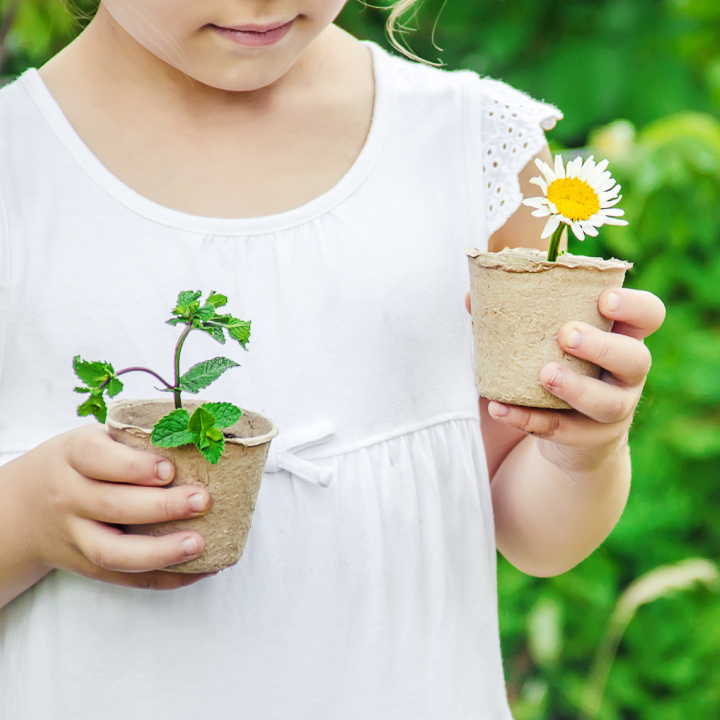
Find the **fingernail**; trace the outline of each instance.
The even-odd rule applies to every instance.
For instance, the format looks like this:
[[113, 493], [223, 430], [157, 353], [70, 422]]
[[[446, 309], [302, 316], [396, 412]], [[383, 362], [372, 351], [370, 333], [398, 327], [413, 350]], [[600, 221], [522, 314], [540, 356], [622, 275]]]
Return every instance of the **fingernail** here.
[[508, 415], [510, 411], [508, 407], [494, 401], [489, 405], [489, 412], [492, 417], [504, 417]]
[[160, 461], [156, 466], [156, 474], [158, 478], [164, 481], [169, 480], [172, 476], [173, 471], [173, 467], [171, 463], [167, 461]]
[[566, 380], [566, 376], [563, 370], [559, 367], [557, 367], [553, 375], [549, 381], [548, 384], [553, 387], [559, 387], [563, 386]]
[[198, 551], [198, 546], [196, 540], [191, 538], [187, 538], [187, 539], [183, 541], [182, 546], [183, 553], [187, 556], [197, 555]]
[[568, 336], [565, 343], [566, 347], [571, 348], [578, 348], [582, 341], [582, 334], [577, 330], [572, 330]]
[[190, 496], [188, 500], [188, 505], [191, 511], [200, 513], [204, 511], [206, 507], [206, 503], [204, 497], [200, 494], [195, 494]]
[[620, 308], [621, 300], [620, 296], [617, 293], [613, 292], [608, 296], [607, 303], [608, 309], [612, 312], [616, 311]]

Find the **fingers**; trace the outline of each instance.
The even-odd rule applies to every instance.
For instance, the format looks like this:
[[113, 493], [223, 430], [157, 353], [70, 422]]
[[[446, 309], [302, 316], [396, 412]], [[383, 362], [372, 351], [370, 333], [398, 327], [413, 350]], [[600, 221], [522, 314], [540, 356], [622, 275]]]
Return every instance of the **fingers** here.
[[562, 326], [558, 336], [558, 342], [565, 352], [598, 365], [611, 373], [620, 385], [630, 387], [642, 384], [650, 369], [652, 356], [646, 346], [639, 340], [629, 336], [605, 332], [585, 323], [573, 322]]
[[471, 313], [471, 296], [470, 292], [468, 292], [465, 297], [465, 306], [468, 313]]
[[174, 468], [171, 462], [160, 456], [138, 451], [113, 440], [102, 426], [90, 426], [81, 433], [75, 433], [68, 449], [68, 462], [73, 468], [86, 477], [104, 481], [145, 485], [165, 485], [174, 478]]
[[198, 558], [204, 549], [204, 540], [198, 533], [190, 531], [159, 536], [149, 536], [126, 534], [120, 530], [92, 520], [76, 519], [72, 531], [77, 548], [90, 563], [101, 570], [123, 573], [135, 573], [153, 571]]
[[600, 312], [606, 317], [617, 322], [612, 331], [617, 334], [626, 335], [640, 340], [647, 337], [659, 329], [665, 318], [665, 307], [662, 301], [656, 296], [649, 292], [622, 288], [605, 291], [600, 297], [598, 305]]
[[181, 573], [158, 571], [143, 573], [120, 573], [108, 571], [99, 570], [87, 575], [87, 577], [109, 583], [137, 589], [154, 590], [173, 590], [193, 585], [200, 581], [218, 574], [217, 572], [202, 574]]
[[615, 425], [601, 424], [576, 412], [565, 410], [548, 410], [501, 404], [493, 401], [488, 405], [488, 411], [492, 418], [504, 424], [541, 439], [548, 440], [559, 445], [581, 447], [595, 447], [610, 444], [616, 439], [617, 429]]
[[197, 517], [207, 511], [211, 504], [211, 497], [205, 488], [192, 485], [187, 485], [171, 488], [152, 488], [100, 482], [82, 477], [73, 487], [74, 511], [82, 517], [112, 524], [133, 525], [160, 522]]
[[584, 376], [568, 368], [562, 367], [554, 362], [542, 368], [540, 379], [544, 387], [555, 396], [567, 402], [576, 410], [594, 421], [601, 423], [619, 423], [632, 416], [635, 407], [639, 398], [639, 394], [623, 387]]

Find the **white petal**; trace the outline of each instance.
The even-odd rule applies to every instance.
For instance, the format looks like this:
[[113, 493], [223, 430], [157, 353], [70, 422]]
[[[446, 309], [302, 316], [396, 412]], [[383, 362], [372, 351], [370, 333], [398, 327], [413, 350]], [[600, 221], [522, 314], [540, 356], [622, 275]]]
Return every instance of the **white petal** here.
[[547, 195], [548, 187], [547, 183], [542, 178], [538, 176], [530, 179], [528, 183], [533, 184], [539, 187], [545, 195]]
[[597, 193], [603, 192], [607, 192], [615, 186], [615, 180], [610, 176], [607, 181], [599, 184], [595, 187]]
[[535, 163], [538, 168], [545, 176], [548, 184], [553, 183], [557, 178], [551, 167], [548, 164], [541, 160], [536, 158]]
[[556, 206], [553, 202], [548, 200], [548, 206], [550, 210], [553, 214], [558, 214], [558, 210]]
[[539, 208], [544, 207], [548, 208], [548, 200], [544, 197], [531, 197], [533, 198], [528, 198], [522, 201], [522, 204], [530, 207]]
[[623, 226], [628, 225], [628, 222], [614, 217], [604, 217], [604, 224], [608, 225], [612, 225]]
[[568, 163], [566, 173], [568, 178], [576, 178], [582, 166], [582, 157], [578, 157]]
[[598, 236], [598, 232], [596, 228], [588, 221], [580, 221], [580, 225], [585, 233], [589, 236], [594, 237]]
[[609, 182], [615, 183], [612, 177], [610, 171], [594, 176], [587, 181], [596, 191], [600, 191], [601, 188]]
[[532, 216], [540, 218], [550, 216], [551, 214], [550, 210], [546, 207], [544, 208], [539, 208], [535, 210], [531, 213]]
[[561, 154], [556, 154], [555, 159], [554, 172], [558, 179], [564, 179], [566, 176], [565, 169], [563, 163]]
[[560, 219], [558, 215], [552, 215], [549, 219], [545, 227], [541, 236], [541, 239], [545, 239], [549, 237], [556, 231], [560, 224]]
[[621, 195], [615, 199], [610, 200], [602, 202], [600, 204], [601, 209], [607, 209], [613, 207], [619, 203], [622, 199], [622, 195]]
[[578, 222], [571, 222], [571, 228], [576, 237], [581, 241], [585, 240], [585, 235], [582, 228]]
[[586, 161], [580, 173], [579, 177], [582, 181], [586, 181], [595, 168], [596, 164], [594, 160], [594, 156], [591, 155]]
[[608, 191], [602, 192], [603, 193], [598, 193], [598, 197], [601, 202], [614, 199], [618, 197], [621, 186], [616, 184], [615, 187]]
[[588, 181], [592, 186], [596, 179], [602, 176], [606, 170], [609, 164], [609, 160], [604, 160], [599, 163], [595, 167], [588, 177]]
[[624, 210], [617, 208], [610, 208], [608, 209], [601, 209], [598, 214], [605, 217], [620, 217], [624, 216], [625, 212]]

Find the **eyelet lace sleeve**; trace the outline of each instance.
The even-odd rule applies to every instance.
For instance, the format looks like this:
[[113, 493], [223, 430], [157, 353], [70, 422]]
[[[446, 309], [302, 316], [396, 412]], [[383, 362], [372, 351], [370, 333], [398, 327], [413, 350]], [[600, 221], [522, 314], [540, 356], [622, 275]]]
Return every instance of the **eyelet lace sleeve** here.
[[554, 106], [540, 102], [502, 82], [483, 77], [480, 81], [480, 124], [483, 188], [485, 200], [485, 229], [488, 237], [501, 227], [520, 206], [523, 198], [517, 176], [533, 157], [539, 153], [547, 142], [543, 131], [552, 129], [564, 115]]

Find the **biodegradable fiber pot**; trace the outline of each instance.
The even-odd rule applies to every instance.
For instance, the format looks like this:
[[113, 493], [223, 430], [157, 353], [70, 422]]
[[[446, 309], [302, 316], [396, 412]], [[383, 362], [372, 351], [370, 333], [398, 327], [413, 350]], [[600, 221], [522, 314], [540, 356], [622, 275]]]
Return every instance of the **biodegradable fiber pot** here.
[[[170, 572], [203, 573], [216, 571], [235, 564], [240, 558], [246, 542], [271, 440], [279, 432], [273, 422], [265, 416], [244, 410], [241, 419], [235, 424], [225, 429], [226, 441], [224, 454], [216, 465], [210, 464], [193, 445], [176, 448], [160, 448], [151, 443], [151, 429], [159, 419], [174, 409], [174, 402], [165, 400], [119, 401], [110, 405], [108, 410], [107, 425], [109, 433], [115, 440], [134, 448], [167, 457], [175, 464], [176, 476], [170, 486], [192, 484], [206, 487], [213, 499], [212, 509], [204, 515], [193, 519], [141, 525], [126, 526], [126, 530], [130, 533], [157, 536], [179, 531], [195, 530], [205, 539], [205, 550], [199, 558], [167, 568]], [[202, 402], [185, 402], [183, 406], [191, 412]]]
[[547, 263], [547, 254], [538, 249], [506, 249], [499, 253], [483, 253], [477, 250], [467, 249], [470, 269], [475, 383], [480, 396], [503, 403], [539, 408], [568, 409], [569, 405], [544, 389], [538, 378], [543, 365], [555, 361], [587, 376], [598, 378], [600, 373], [598, 366], [565, 353], [557, 342], [559, 330], [568, 321], [582, 321], [606, 331], [612, 330], [612, 322], [600, 314], [597, 301], [604, 290], [622, 287], [626, 271], [633, 265], [622, 261], [563, 254], [555, 263]]

